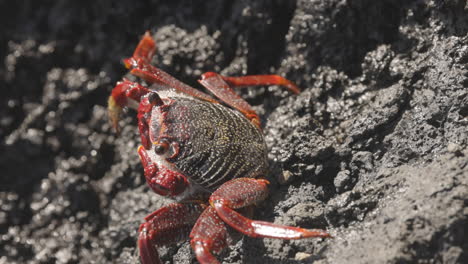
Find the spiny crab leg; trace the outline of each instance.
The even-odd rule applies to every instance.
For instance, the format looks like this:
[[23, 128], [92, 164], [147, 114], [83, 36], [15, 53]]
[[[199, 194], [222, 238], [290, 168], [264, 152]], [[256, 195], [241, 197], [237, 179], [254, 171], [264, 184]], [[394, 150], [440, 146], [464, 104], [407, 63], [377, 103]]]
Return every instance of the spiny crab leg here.
[[238, 77], [231, 77], [223, 76], [214, 72], [207, 72], [200, 77], [202, 77], [198, 82], [210, 91], [218, 98], [227, 104], [243, 113], [245, 117], [260, 129], [260, 120], [257, 114], [246, 101], [239, 96], [233, 89], [248, 86], [271, 85], [279, 85], [284, 86], [292, 92], [296, 94], [300, 92], [299, 88], [292, 82], [278, 75], [254, 75]]
[[131, 70], [130, 73], [141, 78], [150, 83], [162, 83], [179, 91], [200, 99], [214, 103], [219, 103], [210, 96], [178, 80], [162, 70], [150, 64], [152, 56], [154, 55], [155, 47], [155, 43], [149, 32], [146, 32], [134, 52], [133, 56], [124, 60], [124, 63], [127, 68]]
[[300, 90], [294, 83], [283, 77], [278, 75], [250, 75], [246, 76], [232, 77], [225, 76], [221, 76], [227, 83], [233, 87], [241, 88], [243, 87], [263, 85], [277, 85], [285, 87], [289, 90], [295, 94], [299, 94]]
[[209, 201], [214, 208], [221, 219], [236, 230], [250, 237], [261, 237], [287, 239], [298, 239], [312, 237], [319, 237], [323, 238], [330, 237], [330, 234], [323, 230], [316, 229], [312, 230], [288, 226], [280, 225], [262, 221], [254, 221], [243, 216], [234, 210], [240, 208], [253, 204], [264, 199], [267, 195], [267, 187], [268, 181], [262, 179], [244, 178], [240, 178], [229, 181], [224, 184], [212, 194]]
[[229, 228], [227, 225], [244, 234], [251, 237], [259, 237], [289, 239], [297, 239], [311, 237], [331, 237], [325, 230], [311, 230], [275, 224], [267, 222], [251, 220], [232, 210], [247, 207], [266, 198], [268, 181], [263, 179], [245, 178], [238, 178], [225, 183], [211, 195], [209, 201], [211, 205], [201, 215], [194, 226], [190, 235], [191, 241], [191, 245], [199, 262], [205, 264], [215, 264], [219, 263], [213, 254], [217, 254], [229, 244]]
[[[299, 88], [292, 82], [278, 75], [256, 75], [236, 77], [231, 77], [223, 76], [213, 72], [208, 72], [202, 75], [202, 78], [199, 82], [225, 103], [240, 111], [260, 129], [260, 121], [258, 116], [248, 103], [233, 91], [232, 88], [249, 86], [268, 85], [277, 85], [284, 86], [292, 92], [296, 94], [300, 92]], [[214, 103], [220, 103], [210, 96], [176, 79], [162, 70], [150, 64], [151, 60], [154, 55], [156, 48], [156, 44], [150, 33], [146, 32], [137, 46], [132, 57], [123, 60], [126, 67], [130, 69], [130, 73], [141, 78], [150, 83], [160, 83], [184, 93], [200, 99]], [[118, 115], [114, 114], [114, 120], [118, 120]], [[114, 107], [116, 113], [119, 112], [117, 107]], [[109, 105], [113, 103], [110, 98]], [[116, 105], [123, 107], [121, 104]]]
[[139, 231], [138, 247], [139, 247], [141, 262], [144, 264], [161, 264], [158, 252], [155, 246], [160, 246], [172, 244], [186, 240], [194, 223], [195, 223], [206, 206], [195, 202], [189, 202], [185, 203], [174, 203], [159, 209], [146, 217], [145, 218], [145, 223], [141, 224]]
[[136, 60], [142, 60], [146, 63], [150, 63], [152, 58], [154, 55], [156, 51], [156, 44], [149, 31], [146, 31], [144, 35], [137, 46], [134, 52], [132, 57], [124, 60], [124, 62], [125, 66], [129, 69], [131, 68], [132, 58]]
[[218, 254], [229, 245], [229, 235], [228, 228], [221, 218], [220, 219], [213, 207], [208, 207], [201, 215], [194, 226], [190, 234], [191, 246], [194, 251], [198, 261], [203, 264], [218, 264], [219, 262], [213, 254]]
[[226, 82], [221, 75], [211, 72], [202, 75], [202, 79], [198, 81], [201, 84], [224, 102], [234, 108], [238, 110], [248, 119], [255, 125], [260, 129], [260, 120], [256, 112], [252, 109], [250, 105], [236, 93], [233, 90]]

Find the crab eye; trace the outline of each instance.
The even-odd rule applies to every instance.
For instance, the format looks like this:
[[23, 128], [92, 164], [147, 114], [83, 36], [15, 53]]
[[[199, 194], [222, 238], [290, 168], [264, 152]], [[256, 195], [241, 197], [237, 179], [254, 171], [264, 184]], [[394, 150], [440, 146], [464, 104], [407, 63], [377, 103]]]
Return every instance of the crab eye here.
[[156, 154], [161, 155], [163, 154], [168, 150], [169, 146], [169, 145], [167, 141], [160, 141], [159, 143], [155, 144], [155, 146], [154, 150]]

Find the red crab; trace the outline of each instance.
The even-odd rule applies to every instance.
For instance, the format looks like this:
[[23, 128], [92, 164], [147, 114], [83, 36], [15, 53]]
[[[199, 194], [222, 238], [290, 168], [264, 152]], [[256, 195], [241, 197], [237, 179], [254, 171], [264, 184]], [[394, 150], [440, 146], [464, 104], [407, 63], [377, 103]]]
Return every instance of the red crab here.
[[199, 82], [230, 108], [224, 105], [212, 97], [181, 82], [150, 63], [156, 49], [155, 42], [147, 31], [136, 48], [133, 55], [123, 61], [132, 74], [141, 78], [151, 85], [147, 87], [124, 79], [115, 86], [109, 99], [109, 114], [114, 127], [118, 130], [118, 121], [123, 107], [132, 107], [138, 110], [138, 124], [142, 144], [138, 150], [147, 182], [156, 193], [176, 199], [176, 202], [160, 209], [147, 216], [144, 223], [140, 226], [138, 244], [142, 263], [161, 263], [156, 247], [186, 240], [189, 236], [191, 245], [200, 264], [219, 263], [212, 253], [217, 254], [226, 247], [232, 239], [233, 229], [250, 237], [261, 237], [287, 239], [296, 239], [312, 237], [330, 237], [328, 233], [322, 230], [311, 230], [252, 220], [242, 215], [251, 212], [251, 208], [258, 202], [266, 199], [268, 181], [262, 178], [267, 174], [267, 149], [261, 131], [259, 118], [250, 105], [234, 92], [232, 88], [256, 85], [281, 85], [298, 94], [299, 90], [291, 81], [276, 75], [261, 75], [237, 77], [226, 77], [213, 72], [204, 73]]

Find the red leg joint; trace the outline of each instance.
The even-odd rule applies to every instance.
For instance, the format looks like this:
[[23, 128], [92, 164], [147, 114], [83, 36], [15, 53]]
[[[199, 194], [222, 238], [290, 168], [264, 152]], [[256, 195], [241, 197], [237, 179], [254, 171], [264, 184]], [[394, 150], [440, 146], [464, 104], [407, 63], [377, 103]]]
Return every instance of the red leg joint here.
[[207, 206], [194, 202], [192, 203], [174, 203], [161, 208], [146, 217], [145, 218], [145, 222], [140, 226], [139, 233], [138, 245], [140, 253], [141, 262], [144, 264], [160, 264], [161, 262], [156, 247], [175, 243], [183, 241], [187, 239], [192, 227], [206, 207]]
[[212, 205], [221, 219], [231, 227], [244, 234], [251, 237], [279, 238], [280, 239], [300, 239], [310, 237], [321, 237], [323, 238], [331, 236], [325, 231], [316, 229], [311, 230], [295, 227], [287, 226], [261, 221], [255, 221], [247, 218], [233, 209], [240, 208], [251, 205], [266, 198], [268, 181], [262, 179], [242, 178], [238, 178], [225, 183], [216, 190], [209, 199], [210, 204]]

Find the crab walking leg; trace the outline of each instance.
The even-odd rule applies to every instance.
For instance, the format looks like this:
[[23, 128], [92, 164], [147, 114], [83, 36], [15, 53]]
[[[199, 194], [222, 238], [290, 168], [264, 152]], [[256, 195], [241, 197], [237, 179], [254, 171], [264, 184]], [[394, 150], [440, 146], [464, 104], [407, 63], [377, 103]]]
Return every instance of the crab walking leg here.
[[210, 96], [178, 80], [162, 70], [150, 64], [153, 55], [156, 47], [155, 42], [147, 31], [137, 46], [132, 57], [123, 60], [126, 67], [131, 70], [130, 73], [141, 78], [150, 83], [160, 83], [176, 89], [181, 92], [203, 100], [215, 103], [219, 103]]
[[280, 85], [286, 87], [292, 92], [296, 94], [300, 92], [299, 88], [292, 82], [278, 75], [254, 75], [238, 77], [228, 77], [212, 72], [203, 73], [201, 80], [198, 81], [201, 84], [213, 93], [217, 97], [227, 104], [243, 113], [249, 120], [258, 127], [260, 127], [260, 121], [258, 116], [248, 103], [232, 90], [233, 88], [257, 85]]
[[250, 237], [261, 237], [287, 239], [298, 239], [312, 237], [321, 237], [323, 238], [331, 236], [325, 231], [316, 229], [312, 230], [288, 226], [280, 225], [262, 221], [254, 221], [243, 216], [234, 210], [240, 208], [253, 204], [266, 198], [268, 192], [267, 187], [268, 181], [262, 179], [244, 178], [238, 178], [225, 183], [211, 195], [209, 202], [214, 208], [221, 219], [238, 231]]
[[211, 72], [209, 72], [202, 75], [202, 79], [197, 81], [209, 90], [217, 97], [227, 104], [234, 108], [238, 110], [257, 127], [260, 128], [260, 120], [256, 112], [252, 109], [250, 105], [236, 93], [233, 90], [221, 75]]
[[229, 240], [228, 228], [222, 219], [221, 220], [212, 206], [206, 208], [197, 221], [190, 234], [190, 242], [198, 261], [202, 264], [218, 264], [219, 262], [213, 254], [218, 254], [229, 245], [230, 241]]
[[140, 225], [138, 244], [142, 264], [161, 264], [158, 252], [155, 246], [161, 246], [176, 243], [187, 239], [191, 229], [206, 206], [195, 202], [193, 203], [174, 203], [159, 209], [146, 217], [144, 223]]
[[[285, 87], [290, 91], [296, 94], [300, 94], [300, 90], [294, 83], [283, 77], [278, 75], [252, 75], [236, 77], [221, 76], [224, 80], [234, 88], [240, 88], [248, 86], [271, 85], [279, 85]], [[211, 73], [204, 73], [207, 74], [213, 74]]]
[[[150, 63], [152, 58], [154, 55], [156, 51], [156, 44], [149, 31], [146, 31], [144, 35], [137, 46], [132, 57], [135, 58], [140, 59], [146, 62], [146, 63]], [[124, 63], [126, 64], [127, 68], [129, 68], [126, 63], [128, 62], [125, 59]]]

